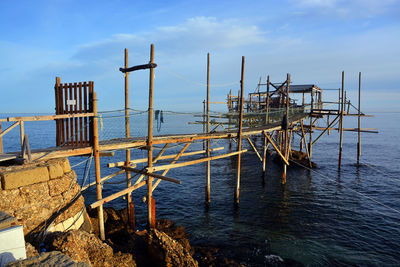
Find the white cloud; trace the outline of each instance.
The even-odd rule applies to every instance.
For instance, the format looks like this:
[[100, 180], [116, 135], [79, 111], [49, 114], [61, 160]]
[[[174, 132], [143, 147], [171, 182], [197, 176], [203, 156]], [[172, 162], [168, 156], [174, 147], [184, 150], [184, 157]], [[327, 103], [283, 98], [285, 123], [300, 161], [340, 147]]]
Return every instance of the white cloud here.
[[[246, 56], [245, 80], [246, 90], [253, 90], [260, 76], [265, 77], [268, 73], [275, 82], [284, 79], [287, 72], [291, 73], [294, 82], [305, 83], [329, 84], [330, 87], [338, 84], [341, 69], [351, 74], [362, 71], [369, 80], [365, 82], [366, 88], [376, 88], [383, 82], [393, 91], [399, 67], [399, 26], [378, 28], [374, 30], [342, 35], [333, 35], [325, 38], [291, 30], [290, 24], [284, 24], [279, 31], [268, 25], [263, 28], [250, 24], [243, 24], [238, 20], [220, 20], [208, 17], [194, 17], [179, 24], [160, 27], [144, 32], [137, 31], [133, 32], [117, 33], [108, 38], [71, 48], [72, 53], [39, 54], [34, 57], [32, 52], [27, 65], [24, 53], [20, 53], [17, 60], [13, 58], [7, 59], [7, 54], [14, 55], [10, 46], [0, 43], [0, 47], [5, 47], [3, 57], [14, 64], [3, 64], [7, 69], [1, 74], [4, 88], [16, 88], [16, 80], [27, 93], [32, 92], [31, 85], [35, 84], [35, 95], [47, 96], [46, 100], [34, 101], [37, 106], [49, 107], [53, 106], [53, 96], [48, 93], [54, 82], [54, 77], [60, 75], [63, 82], [69, 82], [93, 80], [99, 95], [101, 109], [111, 109], [123, 105], [123, 76], [117, 69], [123, 65], [123, 48], [129, 48], [129, 66], [147, 63], [149, 59], [149, 44], [154, 42], [156, 51], [156, 84], [157, 96], [154, 103], [160, 107], [177, 108], [176, 99], [190, 99], [194, 102], [183, 101], [182, 106], [198, 110], [202, 109], [201, 102], [204, 97], [205, 87], [198, 84], [205, 83], [206, 53], [211, 52], [211, 84], [229, 84], [236, 81], [238, 86], [212, 88], [212, 98], [217, 101], [223, 100], [228, 89], [238, 90], [240, 75], [240, 59], [242, 55]], [[132, 102], [135, 107], [142, 108], [147, 104], [148, 72], [140, 71], [131, 75]], [[18, 65], [14, 62], [25, 62], [23, 80], [17, 74], [13, 79], [9, 79], [9, 73], [15, 73]], [[307, 5], [337, 5], [336, 1], [309, 1]], [[179, 79], [168, 72], [180, 75], [193, 83]], [[25, 52], [31, 50], [18, 49]]]
[[309, 10], [308, 15], [312, 14], [312, 15], [316, 16], [321, 15], [325, 15], [338, 16], [342, 18], [353, 18], [360, 17], [369, 18], [378, 16], [393, 11], [393, 9], [399, 9], [399, 0], [350, 0], [352, 1], [344, 0], [291, 0], [294, 6], [302, 10]]
[[296, 0], [297, 5], [303, 7], [335, 7], [336, 3], [339, 1], [337, 0]]
[[171, 55], [181, 54], [187, 52], [191, 53], [208, 49], [222, 49], [239, 47], [263, 43], [267, 41], [265, 34], [257, 26], [251, 25], [242, 25], [240, 21], [232, 20], [224, 20], [220, 21], [211, 17], [196, 17], [186, 20], [184, 23], [173, 26], [165, 26], [156, 28], [155, 31], [138, 33], [121, 33], [113, 35], [108, 39], [88, 44], [82, 45], [73, 57], [74, 59], [96, 60], [101, 51], [106, 51], [110, 52], [115, 49], [120, 49], [124, 47], [131, 47], [135, 51], [141, 50], [141, 47], [146, 46], [150, 43], [154, 43], [162, 49], [161, 53], [167, 53]]

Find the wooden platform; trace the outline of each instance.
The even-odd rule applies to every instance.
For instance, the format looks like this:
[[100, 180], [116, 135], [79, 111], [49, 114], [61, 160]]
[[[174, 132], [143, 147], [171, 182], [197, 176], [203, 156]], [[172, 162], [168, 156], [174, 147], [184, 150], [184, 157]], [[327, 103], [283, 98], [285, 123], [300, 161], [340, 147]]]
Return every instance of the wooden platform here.
[[[195, 134], [167, 135], [153, 136], [153, 144], [179, 143], [180, 142], [190, 142], [202, 140], [236, 138], [238, 133], [236, 129], [235, 131], [226, 131], [207, 134]], [[48, 147], [50, 148], [36, 150], [32, 150], [32, 160], [45, 160], [53, 158], [57, 158], [73, 156], [83, 156], [92, 154], [92, 147], [74, 148], [76, 149], [61, 147]], [[146, 148], [147, 142], [147, 137], [134, 137], [130, 138], [122, 138], [99, 141], [99, 148], [100, 152], [105, 151], [121, 150], [131, 148]], [[248, 136], [262, 133], [263, 132], [269, 132], [282, 129], [280, 123], [273, 123], [265, 126], [243, 129], [242, 136]], [[298, 115], [292, 118], [291, 122], [297, 122], [309, 116], [308, 114], [296, 114]], [[19, 152], [6, 154], [10, 157], [16, 158]]]
[[14, 153], [10, 154], [0, 154], [0, 162], [10, 160], [15, 159], [19, 156], [18, 155], [17, 153]]

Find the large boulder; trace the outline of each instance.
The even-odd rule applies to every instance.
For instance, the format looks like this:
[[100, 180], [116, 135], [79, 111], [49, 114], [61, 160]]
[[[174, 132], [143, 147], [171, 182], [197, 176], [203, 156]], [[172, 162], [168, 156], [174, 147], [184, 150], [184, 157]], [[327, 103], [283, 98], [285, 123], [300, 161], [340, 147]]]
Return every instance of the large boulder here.
[[193, 256], [194, 252], [195, 251], [191, 248], [189, 240], [189, 236], [186, 232], [184, 227], [182, 226], [176, 225], [173, 221], [166, 219], [161, 219], [156, 221], [156, 229], [166, 234], [173, 239], [177, 241]]
[[53, 235], [49, 236], [46, 243], [49, 249], [60, 251], [67, 255], [76, 261], [84, 262], [93, 266], [136, 266], [136, 265], [132, 258], [132, 255], [124, 253], [114, 253], [112, 248], [107, 244], [103, 242], [96, 236], [87, 232], [78, 230], [72, 230], [65, 233], [61, 232], [54, 233]]
[[193, 259], [189, 251], [186, 249], [178, 242], [166, 234], [155, 229], [154, 230], [144, 231], [143, 230], [142, 234], [147, 244], [147, 248], [150, 260], [154, 266], [190, 266], [197, 267], [198, 265], [197, 261]]

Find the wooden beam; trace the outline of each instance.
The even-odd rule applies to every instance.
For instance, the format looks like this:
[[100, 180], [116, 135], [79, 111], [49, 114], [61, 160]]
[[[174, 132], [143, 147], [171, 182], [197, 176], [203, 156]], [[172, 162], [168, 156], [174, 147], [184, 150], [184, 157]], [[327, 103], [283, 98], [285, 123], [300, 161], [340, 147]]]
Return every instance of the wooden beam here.
[[[175, 157], [171, 163], [172, 164], [173, 164], [183, 155], [184, 151], [188, 148], [191, 143], [187, 143]], [[153, 192], [154, 190], [157, 186], [158, 186], [161, 181], [161, 179], [158, 179], [155, 183], [153, 187]], [[162, 176], [164, 176], [168, 173], [170, 169], [166, 169], [162, 174]]]
[[136, 173], [143, 174], [146, 176], [149, 176], [157, 178], [163, 180], [171, 182], [178, 184], [181, 184], [181, 181], [176, 179], [167, 177], [157, 174], [153, 173], [138, 169], [128, 166], [120, 166], [122, 167], [118, 167], [127, 171], [132, 171]]
[[[147, 139], [148, 155], [148, 166], [150, 169], [153, 165], [153, 107], [153, 102], [154, 80], [154, 68], [150, 68], [149, 87], [149, 94], [148, 117], [148, 135]], [[149, 175], [147, 181], [147, 193], [148, 193], [147, 197], [148, 215], [148, 224], [149, 228], [154, 229], [155, 227], [155, 215], [153, 214], [154, 206], [153, 208], [152, 191], [152, 185], [153, 177]], [[150, 51], [150, 64], [154, 63], [154, 46], [155, 45], [151, 44]]]
[[[4, 150], [3, 149], [3, 139], [4, 138], [0, 137], [0, 154], [3, 154]], [[1, 120], [0, 123], [0, 135], [2, 133], [2, 129]]]
[[137, 184], [134, 185], [121, 191], [111, 195], [105, 198], [103, 198], [89, 205], [90, 208], [93, 209], [101, 206], [106, 203], [111, 201], [117, 198], [127, 194], [145, 185], [146, 185], [147, 181], [142, 181], [141, 183]]
[[281, 152], [279, 148], [278, 148], [274, 142], [267, 133], [264, 132], [264, 134], [267, 138], [268, 140], [274, 148], [275, 150], [284, 162], [288, 165], [289, 165], [289, 163], [285, 157]]
[[[238, 139], [237, 146], [237, 152], [241, 151], [242, 143], [243, 113], [244, 91], [244, 76], [245, 58], [246, 57], [242, 56], [241, 76], [240, 85], [241, 87], [240, 92], [239, 123], [237, 138]], [[234, 202], [236, 205], [239, 204], [240, 181], [241, 169], [241, 153], [239, 153], [237, 157], [237, 172], [236, 187], [234, 193]]]
[[360, 108], [361, 88], [361, 72], [359, 72], [359, 78], [358, 95], [358, 135], [357, 152], [357, 164], [359, 165], [361, 153], [361, 130], [360, 132], [361, 124], [361, 112]]
[[34, 116], [20, 117], [8, 117], [7, 120], [8, 122], [19, 121], [44, 121], [60, 119], [64, 119], [68, 118], [70, 119], [74, 118], [87, 117], [93, 117], [94, 115], [94, 113], [82, 113], [80, 114], [73, 114], [53, 115]]
[[[94, 139], [93, 145], [95, 164], [96, 187], [96, 193], [97, 199], [98, 201], [102, 199], [102, 189], [101, 182], [100, 163], [99, 150], [98, 129], [97, 106], [97, 94], [95, 91], [93, 94], [93, 112], [95, 116], [93, 120], [93, 141]], [[100, 204], [98, 207], [99, 230], [100, 234], [100, 238], [101, 240], [105, 240], [104, 218], [103, 213], [103, 206]]]
[[247, 152], [247, 149], [244, 149], [244, 150], [233, 152], [221, 155], [198, 159], [190, 161], [172, 164], [161, 165], [159, 166], [153, 167], [149, 167], [146, 169], [150, 172], [152, 172], [169, 169], [182, 167], [192, 165], [197, 164], [208, 161], [213, 160], [219, 159], [236, 155], [246, 152]]
[[[207, 57], [207, 90], [206, 111], [206, 116], [207, 114], [206, 122], [207, 122], [206, 126], [206, 130], [207, 134], [210, 133], [210, 116], [209, 112], [210, 100], [210, 55], [208, 52]], [[211, 162], [207, 160], [206, 175], [206, 187], [205, 198], [205, 202], [207, 205], [210, 201], [210, 188]], [[206, 142], [206, 156], [210, 158], [210, 141], [209, 138]]]
[[[124, 73], [124, 78], [125, 100], [125, 137], [128, 138], [130, 137], [130, 131], [129, 102], [129, 72], [125, 72], [127, 73]], [[128, 217], [128, 221], [131, 221], [131, 219], [134, 215], [130, 213], [130, 208], [129, 208], [132, 204], [132, 199], [131, 192], [129, 192], [126, 196], [126, 206]], [[125, 166], [131, 165], [130, 164], [130, 160], [131, 156], [130, 154], [130, 150], [129, 148], [125, 150]], [[130, 171], [126, 171], [126, 185], [128, 189], [131, 185], [131, 173]], [[125, 69], [129, 68], [128, 67], [128, 49], [124, 48], [124, 61]]]
[[[202, 154], [206, 152], [206, 150], [199, 150], [201, 151], [196, 151], [184, 153], [181, 155], [182, 157], [195, 155]], [[130, 163], [132, 164], [136, 164], [143, 163], [147, 162], [147, 158], [141, 158], [143, 159], [131, 160]], [[158, 160], [162, 160], [169, 159], [173, 158], [179, 154], [173, 154], [169, 155], [160, 156], [158, 159]], [[117, 167], [125, 165], [124, 164], [124, 162], [117, 162], [115, 163], [109, 163], [108, 166], [109, 168], [113, 167]], [[219, 148], [210, 149], [210, 151], [217, 151], [222, 150], [225, 148], [223, 147], [217, 147]], [[156, 163], [155, 159], [154, 161], [153, 159], [153, 164]], [[169, 144], [171, 143], [166, 143]]]
[[248, 137], [246, 137], [247, 140], [253, 149], [254, 151], [257, 155], [261, 162], [263, 161], [263, 159], [259, 153], [257, 149], [254, 145], [250, 138]]
[[153, 164], [154, 164], [161, 158], [163, 154], [169, 146], [171, 144], [169, 143], [165, 144], [164, 146], [153, 160]]
[[213, 104], [227, 104], [227, 102], [219, 102], [211, 101], [208, 103]]
[[[16, 122], [10, 126], [2, 132], [0, 132], [0, 138], [1, 138], [7, 133], [20, 124], [19, 122]], [[0, 129], [1, 131], [1, 127]]]
[[326, 131], [330, 130], [330, 128], [336, 121], [339, 117], [340, 116], [336, 116], [336, 117], [323, 131], [313, 142], [313, 146], [317, 141]]
[[302, 142], [304, 142], [304, 144], [306, 151], [309, 162], [309, 167], [312, 168], [312, 164], [309, 152], [309, 146], [307, 144], [306, 140], [306, 136], [304, 132], [303, 121], [299, 122], [301, 123], [302, 139]]
[[[174, 163], [188, 147], [191, 143], [187, 143], [178, 154], [173, 161], [173, 163]], [[135, 183], [139, 183], [145, 176], [143, 173], [137, 180]], [[153, 187], [152, 185], [152, 190], [153, 192], [155, 188], [160, 182], [162, 180], [157, 180], [155, 184], [155, 187]], [[153, 162], [154, 165], [157, 161], [157, 159], [154, 159]], [[163, 177], [167, 172], [167, 171], [162, 174]], [[162, 151], [160, 151], [159, 156], [161, 152]]]
[[24, 136], [25, 136], [24, 127], [24, 121], [19, 121], [20, 127], [20, 133], [21, 147], [22, 152], [23, 150]]
[[342, 96], [341, 103], [340, 119], [339, 128], [340, 136], [339, 149], [338, 168], [340, 171], [341, 167], [342, 152], [343, 144], [343, 122], [344, 104], [345, 97], [344, 94], [344, 71], [342, 71], [342, 84], [341, 93], [342, 91], [341, 98]]
[[26, 150], [28, 157], [28, 162], [30, 163], [32, 160], [30, 147], [28, 137], [25, 133], [24, 135], [23, 144], [21, 153], [21, 157], [24, 158], [25, 158], [25, 150]]
[[265, 175], [266, 171], [266, 166], [267, 156], [267, 152], [269, 144], [269, 142], [267, 142], [267, 138], [263, 135], [264, 138], [263, 143], [264, 143], [263, 146], [263, 165], [262, 169], [263, 171], [263, 175]]
[[157, 64], [156, 64], [152, 62], [151, 63], [140, 65], [135, 66], [127, 68], [119, 68], [119, 70], [123, 73], [128, 73], [134, 71], [146, 69], [148, 69], [152, 70], [157, 67]]

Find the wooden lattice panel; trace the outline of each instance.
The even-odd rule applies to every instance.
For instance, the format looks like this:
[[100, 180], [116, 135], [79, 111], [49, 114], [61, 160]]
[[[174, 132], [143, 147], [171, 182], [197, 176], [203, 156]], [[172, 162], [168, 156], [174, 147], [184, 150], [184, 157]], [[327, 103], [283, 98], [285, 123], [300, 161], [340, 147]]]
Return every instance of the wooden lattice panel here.
[[[74, 83], [61, 83], [59, 78], [57, 78], [55, 86], [55, 99], [56, 113], [57, 115], [68, 114], [80, 114], [93, 112], [93, 95], [94, 85], [93, 81]], [[56, 138], [56, 145], [59, 146], [70, 147], [74, 148], [92, 145], [93, 140], [92, 139], [93, 134], [92, 131], [92, 118], [84, 117], [77, 118], [57, 119], [56, 124], [57, 131]]]

